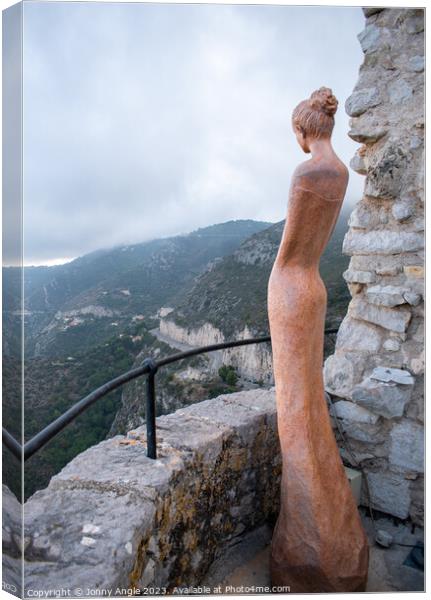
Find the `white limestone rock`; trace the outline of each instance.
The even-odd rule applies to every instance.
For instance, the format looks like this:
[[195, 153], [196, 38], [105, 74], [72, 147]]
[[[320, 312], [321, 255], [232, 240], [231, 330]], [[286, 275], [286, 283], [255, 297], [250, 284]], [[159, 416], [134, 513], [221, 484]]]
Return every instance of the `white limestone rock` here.
[[389, 460], [391, 465], [409, 471], [423, 472], [424, 442], [424, 431], [423, 426], [409, 420], [405, 420], [393, 426], [390, 435], [390, 445]]
[[369, 284], [375, 282], [376, 278], [375, 273], [370, 271], [360, 271], [349, 269], [343, 273], [343, 277], [347, 283], [356, 283]]
[[363, 321], [359, 321], [347, 315], [340, 326], [337, 337], [337, 348], [341, 348], [345, 351], [358, 351], [371, 354], [379, 352], [382, 341], [382, 334], [378, 327]]
[[385, 286], [377, 285], [368, 288], [366, 294], [368, 303], [380, 306], [393, 307], [407, 303], [404, 297], [405, 289], [390, 285]]
[[349, 218], [349, 227], [361, 229], [374, 229], [379, 225], [388, 223], [389, 220], [387, 210], [383, 207], [370, 206], [362, 201], [358, 205], [352, 212]]
[[349, 309], [351, 315], [357, 319], [361, 319], [382, 327], [388, 330], [403, 334], [406, 331], [411, 318], [411, 313], [409, 309], [402, 307], [398, 307], [394, 309], [372, 305], [361, 298], [355, 297], [351, 302]]
[[351, 393], [355, 384], [359, 382], [365, 365], [364, 358], [359, 352], [347, 352], [344, 354], [336, 352], [335, 354], [328, 357], [324, 365], [324, 375], [325, 389], [330, 393], [343, 398], [351, 398]]
[[381, 254], [386, 255], [398, 254], [404, 252], [412, 252], [424, 249], [424, 237], [420, 233], [412, 232], [384, 230], [372, 231], [364, 233], [360, 231], [350, 229], [344, 238], [343, 249], [343, 254]]
[[409, 219], [414, 213], [414, 208], [413, 203], [406, 201], [395, 202], [391, 209], [393, 217], [399, 222], [403, 222]]

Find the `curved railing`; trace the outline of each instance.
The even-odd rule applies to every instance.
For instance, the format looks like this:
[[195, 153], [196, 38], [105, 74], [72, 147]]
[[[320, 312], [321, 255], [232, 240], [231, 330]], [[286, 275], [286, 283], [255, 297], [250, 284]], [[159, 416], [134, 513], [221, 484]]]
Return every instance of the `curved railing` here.
[[[96, 389], [76, 403], [22, 446], [16, 440], [4, 427], [2, 431], [2, 440], [5, 446], [20, 460], [26, 461], [77, 417], [98, 400], [119, 387], [143, 375], [147, 375], [146, 412], [147, 440], [147, 457], [157, 459], [156, 448], [156, 409], [155, 376], [159, 368], [183, 359], [209, 352], [230, 348], [271, 341], [270, 335], [263, 337], [232, 341], [200, 347], [171, 355], [156, 361], [151, 358], [145, 359], [141, 366], [128, 371], [113, 379]], [[338, 329], [325, 329], [325, 335], [336, 333]]]

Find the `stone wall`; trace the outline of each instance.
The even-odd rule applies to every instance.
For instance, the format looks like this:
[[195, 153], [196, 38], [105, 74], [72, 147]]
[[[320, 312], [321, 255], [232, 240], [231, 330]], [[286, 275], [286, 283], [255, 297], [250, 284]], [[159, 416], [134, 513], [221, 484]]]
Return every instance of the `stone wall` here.
[[30, 590], [57, 590], [70, 588], [73, 595], [89, 596], [88, 588], [101, 594], [124, 595], [132, 588], [190, 586], [199, 584], [212, 562], [230, 545], [234, 545], [243, 534], [275, 519], [277, 515], [281, 462], [276, 425], [274, 390], [256, 390], [223, 396], [196, 404], [157, 419], [158, 460], [146, 458], [146, 437], [144, 427], [105, 441], [79, 455], [51, 480], [49, 487], [36, 493], [25, 503], [25, 585], [27, 597], [34, 593]]
[[[352, 296], [348, 311], [339, 331], [335, 352], [325, 363], [325, 387], [338, 399], [333, 408], [345, 428], [348, 441], [368, 475], [373, 507], [402, 518], [410, 516], [415, 523], [423, 522], [423, 379], [424, 365], [423, 342], [424, 154], [424, 10], [366, 8], [366, 27], [358, 36], [364, 55], [357, 84], [346, 104], [346, 111], [351, 117], [350, 138], [362, 144], [351, 161], [351, 168], [365, 176], [364, 194], [351, 216], [343, 251], [351, 256], [349, 268], [344, 275]], [[349, 461], [345, 447], [342, 455]]]

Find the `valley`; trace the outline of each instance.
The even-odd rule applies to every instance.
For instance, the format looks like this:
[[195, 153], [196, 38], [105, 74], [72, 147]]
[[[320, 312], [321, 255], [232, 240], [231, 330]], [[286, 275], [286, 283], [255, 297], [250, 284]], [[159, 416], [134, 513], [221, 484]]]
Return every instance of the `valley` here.
[[[185, 235], [95, 252], [62, 266], [25, 268], [25, 305], [24, 320], [25, 342], [25, 440], [31, 437], [90, 391], [140, 363], [149, 356], [156, 358], [194, 347], [230, 340], [269, 334], [266, 313], [266, 285], [281, 236], [283, 222], [274, 224], [247, 220], [217, 224]], [[210, 397], [247, 388], [273, 385], [270, 344], [260, 344], [215, 352], [180, 361], [161, 369], [157, 375], [157, 413], [163, 414]], [[50, 478], [77, 454], [108, 436], [122, 433], [145, 422], [144, 378], [139, 378], [107, 396], [78, 418], [25, 465], [26, 497], [48, 484]], [[4, 323], [3, 348], [4, 424], [15, 436], [19, 437], [20, 323], [19, 300], [19, 268], [3, 268], [4, 285], [3, 314]], [[341, 274], [347, 267], [347, 258], [341, 255], [342, 240], [347, 227], [346, 216], [342, 215], [321, 263], [321, 273], [328, 289], [328, 326], [335, 327], [344, 315], [349, 296]], [[16, 469], [6, 450], [5, 471], [8, 484], [16, 494], [19, 484]]]

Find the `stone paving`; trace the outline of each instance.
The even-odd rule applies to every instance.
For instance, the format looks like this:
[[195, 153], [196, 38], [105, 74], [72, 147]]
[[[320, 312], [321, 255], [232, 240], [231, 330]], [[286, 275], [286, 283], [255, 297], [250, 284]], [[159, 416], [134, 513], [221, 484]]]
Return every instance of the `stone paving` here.
[[[206, 585], [214, 587], [221, 585], [222, 593], [230, 594], [241, 593], [265, 593], [262, 589], [270, 587], [269, 568], [269, 561], [271, 530], [267, 525], [243, 538], [242, 542], [231, 548], [213, 564], [205, 580]], [[412, 548], [394, 544], [388, 548], [379, 547], [373, 540], [373, 529], [371, 519], [361, 510], [361, 517], [369, 538], [370, 548], [370, 564], [367, 588], [366, 592], [424, 591], [424, 572], [404, 563]], [[413, 534], [410, 526], [401, 523], [396, 525], [391, 518], [385, 517], [376, 518], [376, 528], [383, 530], [392, 535], [394, 542], [405, 544], [414, 544], [424, 540], [424, 530], [416, 526]]]

